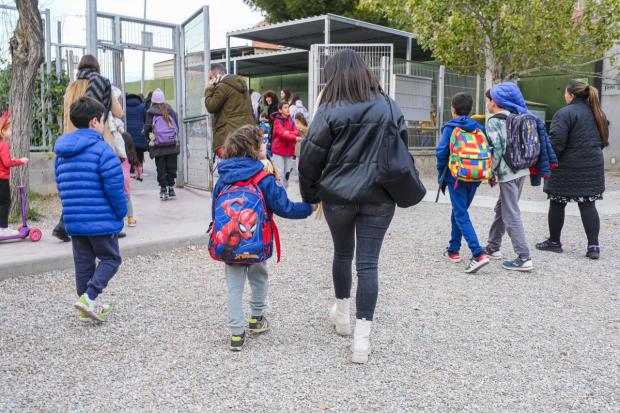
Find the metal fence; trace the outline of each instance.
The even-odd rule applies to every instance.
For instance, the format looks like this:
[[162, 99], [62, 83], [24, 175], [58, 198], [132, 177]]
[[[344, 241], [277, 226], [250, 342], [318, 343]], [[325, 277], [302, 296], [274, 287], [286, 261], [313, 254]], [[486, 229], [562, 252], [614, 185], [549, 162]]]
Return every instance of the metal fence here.
[[309, 57], [309, 108], [312, 110], [321, 90], [325, 87], [326, 81], [324, 69], [328, 59], [336, 53], [346, 49], [350, 49], [360, 54], [379, 81], [382, 88], [390, 95], [392, 91], [393, 57], [393, 44], [316, 44], [311, 46]]
[[436, 146], [442, 124], [451, 118], [451, 97], [460, 92], [469, 93], [474, 99], [474, 105], [473, 112], [477, 114], [484, 112], [484, 80], [477, 76], [460, 75], [456, 73], [446, 71], [441, 65], [434, 63], [413, 62], [402, 59], [394, 59], [394, 73], [432, 79], [431, 94], [431, 103], [428, 109], [429, 114], [422, 119], [408, 119], [409, 131], [409, 146], [413, 148], [428, 148]]

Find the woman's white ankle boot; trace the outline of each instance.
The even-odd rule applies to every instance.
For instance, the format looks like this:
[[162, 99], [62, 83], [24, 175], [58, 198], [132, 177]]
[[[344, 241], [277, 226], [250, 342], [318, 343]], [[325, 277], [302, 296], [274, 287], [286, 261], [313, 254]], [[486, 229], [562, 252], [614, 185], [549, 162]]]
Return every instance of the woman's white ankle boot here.
[[330, 319], [334, 325], [336, 330], [337, 334], [345, 336], [351, 335], [350, 310], [350, 301], [349, 297], [344, 299], [337, 299], [335, 304], [332, 307], [330, 311]]
[[372, 322], [365, 319], [356, 319], [353, 341], [353, 344], [351, 345], [352, 355], [351, 361], [354, 363], [358, 363], [362, 364], [367, 362], [370, 351], [370, 343], [369, 339], [372, 323]]

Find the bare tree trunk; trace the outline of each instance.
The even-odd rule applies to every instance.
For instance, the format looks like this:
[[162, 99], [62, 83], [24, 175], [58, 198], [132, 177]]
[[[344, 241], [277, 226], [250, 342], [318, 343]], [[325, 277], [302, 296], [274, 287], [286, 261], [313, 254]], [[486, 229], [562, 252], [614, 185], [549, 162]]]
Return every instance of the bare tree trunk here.
[[[43, 59], [44, 36], [42, 20], [38, 8], [38, 0], [15, 0], [19, 16], [13, 36], [10, 41], [10, 46], [12, 61], [10, 95], [10, 106], [13, 113], [13, 121], [12, 128], [13, 136], [10, 142], [12, 156], [17, 158], [28, 157], [30, 149], [30, 144], [32, 133], [33, 102], [36, 76]], [[19, 216], [21, 208], [19, 194], [17, 188], [19, 177], [19, 173], [12, 173], [11, 178], [11, 188], [12, 194], [11, 215]], [[28, 174], [24, 173], [24, 185], [28, 186]]]

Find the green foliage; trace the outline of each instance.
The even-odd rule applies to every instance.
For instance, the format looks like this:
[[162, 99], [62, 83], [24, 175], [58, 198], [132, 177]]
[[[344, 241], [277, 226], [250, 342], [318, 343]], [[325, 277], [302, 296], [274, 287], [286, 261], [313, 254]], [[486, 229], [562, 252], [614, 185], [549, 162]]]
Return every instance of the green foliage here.
[[[64, 71], [59, 78], [55, 72], [45, 76], [44, 93], [45, 108], [41, 104], [41, 74], [39, 70], [37, 76], [33, 104], [33, 133], [30, 145], [39, 146], [43, 145], [44, 141], [42, 134], [41, 116], [45, 115], [45, 122], [47, 130], [51, 130], [51, 137], [54, 140], [62, 134], [63, 103], [63, 99], [65, 91], [70, 80]], [[9, 91], [11, 79], [11, 66], [6, 62], [0, 60], [0, 110], [6, 110], [9, 106], [10, 102]], [[51, 110], [51, 122], [48, 116], [48, 106]], [[50, 106], [46, 103], [50, 101]]]
[[270, 23], [275, 23], [290, 20], [330, 13], [363, 20], [374, 23], [381, 24], [388, 23], [382, 12], [370, 9], [363, 9], [359, 8], [360, 0], [319, 0], [315, 1], [299, 0], [244, 0], [244, 2], [255, 9], [263, 11]]
[[414, 32], [422, 46], [432, 51], [434, 58], [442, 62], [451, 69], [466, 73], [482, 73], [490, 70], [495, 81], [510, 79], [541, 68], [560, 68], [590, 60], [599, 60], [620, 37], [620, 0], [586, 0], [583, 13], [574, 12], [576, 0], [452, 0], [448, 1], [426, 0], [361, 0], [361, 8], [383, 13], [393, 24]]

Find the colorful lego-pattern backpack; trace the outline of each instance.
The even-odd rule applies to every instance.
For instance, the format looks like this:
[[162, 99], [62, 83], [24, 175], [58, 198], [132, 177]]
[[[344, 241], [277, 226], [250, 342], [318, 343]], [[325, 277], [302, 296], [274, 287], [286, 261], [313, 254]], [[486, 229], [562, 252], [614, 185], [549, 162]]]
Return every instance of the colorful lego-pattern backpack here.
[[455, 188], [458, 184], [458, 181], [473, 182], [479, 182], [489, 180], [492, 168], [492, 149], [488, 143], [486, 136], [482, 130], [478, 129], [468, 132], [458, 127], [454, 128], [450, 138], [450, 150], [449, 169], [452, 175], [456, 179]]
[[231, 264], [253, 264], [265, 261], [272, 256], [274, 240], [276, 245], [278, 262], [280, 261], [280, 244], [278, 232], [272, 212], [268, 211], [266, 202], [261, 190], [258, 185], [265, 178], [271, 174], [262, 170], [250, 179], [225, 186], [218, 195], [214, 203], [214, 219], [209, 229], [210, 233], [209, 252], [213, 259]]

